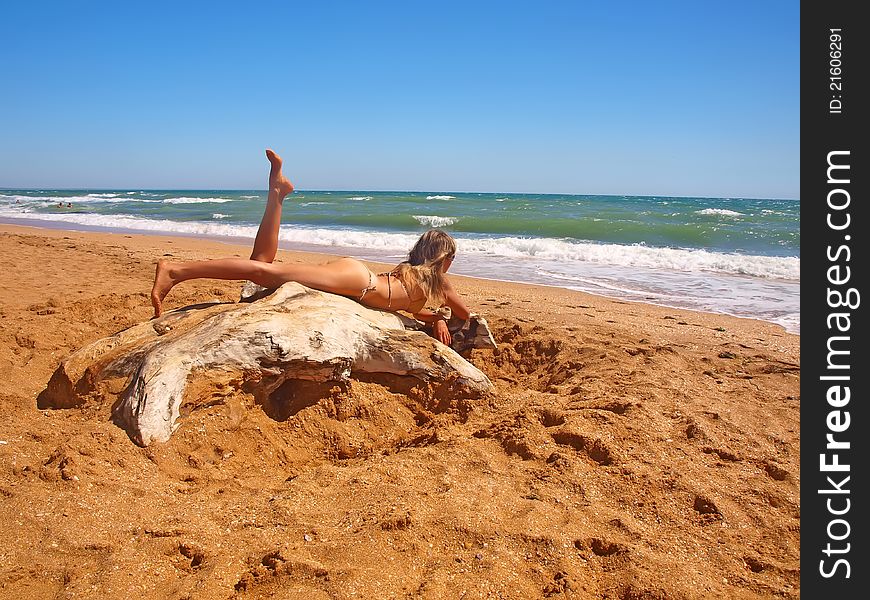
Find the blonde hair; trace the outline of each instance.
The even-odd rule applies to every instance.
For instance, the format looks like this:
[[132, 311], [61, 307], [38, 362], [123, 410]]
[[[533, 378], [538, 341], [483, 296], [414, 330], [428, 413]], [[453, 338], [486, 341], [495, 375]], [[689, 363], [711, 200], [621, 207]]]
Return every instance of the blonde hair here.
[[413, 286], [419, 286], [427, 297], [427, 306], [441, 307], [445, 302], [445, 278], [442, 266], [445, 261], [454, 257], [456, 252], [456, 244], [454, 239], [445, 231], [438, 229], [431, 229], [421, 235], [409, 253], [407, 260], [399, 264], [393, 271], [405, 284], [409, 290]]

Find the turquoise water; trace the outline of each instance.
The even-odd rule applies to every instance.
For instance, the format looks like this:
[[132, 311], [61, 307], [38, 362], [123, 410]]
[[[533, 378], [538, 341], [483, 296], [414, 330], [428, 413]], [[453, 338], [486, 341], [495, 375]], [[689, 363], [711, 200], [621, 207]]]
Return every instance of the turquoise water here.
[[[441, 227], [456, 236], [460, 255], [454, 267], [455, 272], [502, 280], [524, 281], [582, 290], [621, 298], [751, 317], [780, 323], [790, 331], [799, 332], [800, 204], [792, 200], [760, 199], [416, 192], [297, 191], [285, 201], [281, 239], [283, 247], [316, 250], [379, 260], [401, 260], [418, 235], [430, 227]], [[265, 191], [187, 190], [0, 190], [0, 219], [51, 222], [56, 226], [134, 230], [229, 238], [253, 238], [265, 203]]]

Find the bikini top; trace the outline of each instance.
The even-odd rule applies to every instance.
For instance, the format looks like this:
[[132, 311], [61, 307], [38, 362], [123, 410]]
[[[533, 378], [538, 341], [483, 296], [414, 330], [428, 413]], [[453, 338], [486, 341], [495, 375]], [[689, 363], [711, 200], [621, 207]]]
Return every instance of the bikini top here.
[[392, 302], [392, 291], [391, 278], [395, 278], [401, 285], [405, 293], [409, 300], [409, 305], [407, 309], [402, 309], [413, 314], [417, 313], [425, 307], [428, 298], [424, 296], [424, 297], [418, 300], [413, 300], [403, 280], [390, 271], [378, 274], [380, 276], [387, 276], [388, 296], [388, 304], [387, 308], [390, 309]]

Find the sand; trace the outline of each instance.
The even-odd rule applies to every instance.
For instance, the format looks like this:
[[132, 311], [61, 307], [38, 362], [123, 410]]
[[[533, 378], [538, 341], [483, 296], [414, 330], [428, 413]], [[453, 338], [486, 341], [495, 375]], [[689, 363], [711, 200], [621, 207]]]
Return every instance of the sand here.
[[[0, 598], [542, 598], [796, 598], [800, 597], [799, 337], [765, 322], [606, 299], [561, 289], [494, 282], [456, 276], [451, 279], [470, 306], [490, 321], [500, 349], [472, 351], [468, 358], [495, 382], [497, 394], [461, 411], [397, 393], [375, 381], [355, 382], [342, 400], [327, 397], [292, 414], [270, 414], [243, 391], [231, 388], [183, 408], [180, 427], [168, 442], [140, 449], [109, 418], [110, 407], [97, 403], [71, 409], [39, 410], [36, 399], [62, 359], [85, 344], [151, 318], [149, 292], [156, 260], [167, 254], [179, 259], [248, 255], [248, 247], [190, 238], [78, 232], [0, 225], [0, 249], [6, 259], [0, 290], [0, 516]], [[168, 310], [207, 300], [236, 301], [239, 282], [199, 281], [179, 285], [166, 300]], [[323, 256], [281, 250], [278, 261], [320, 261]]]

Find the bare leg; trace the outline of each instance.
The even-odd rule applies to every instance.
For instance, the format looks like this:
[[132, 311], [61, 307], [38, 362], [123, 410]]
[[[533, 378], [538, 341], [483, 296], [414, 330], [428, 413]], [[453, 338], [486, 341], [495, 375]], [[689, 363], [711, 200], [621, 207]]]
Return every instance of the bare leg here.
[[151, 297], [155, 318], [163, 313], [162, 302], [171, 289], [180, 282], [192, 279], [207, 278], [229, 280], [249, 280], [268, 288], [274, 288], [290, 281], [294, 281], [317, 290], [355, 297], [369, 284], [369, 270], [360, 262], [351, 258], [344, 258], [320, 265], [276, 264], [242, 258], [226, 258], [222, 259], [185, 262], [171, 262], [165, 259], [158, 261]]
[[267, 203], [255, 240], [250, 259], [270, 263], [275, 259], [278, 247], [278, 238], [283, 200], [294, 188], [290, 181], [282, 174], [282, 158], [268, 148], [265, 153], [271, 164], [269, 179], [269, 189]]
[[264, 267], [267, 263], [246, 259], [236, 258], [184, 262], [173, 262], [163, 259], [158, 261], [155, 274], [155, 278], [151, 293], [151, 299], [154, 310], [154, 316], [159, 317], [163, 312], [162, 301], [173, 287], [179, 283], [190, 279], [203, 278], [234, 280], [250, 280], [264, 286], [265, 272]]

